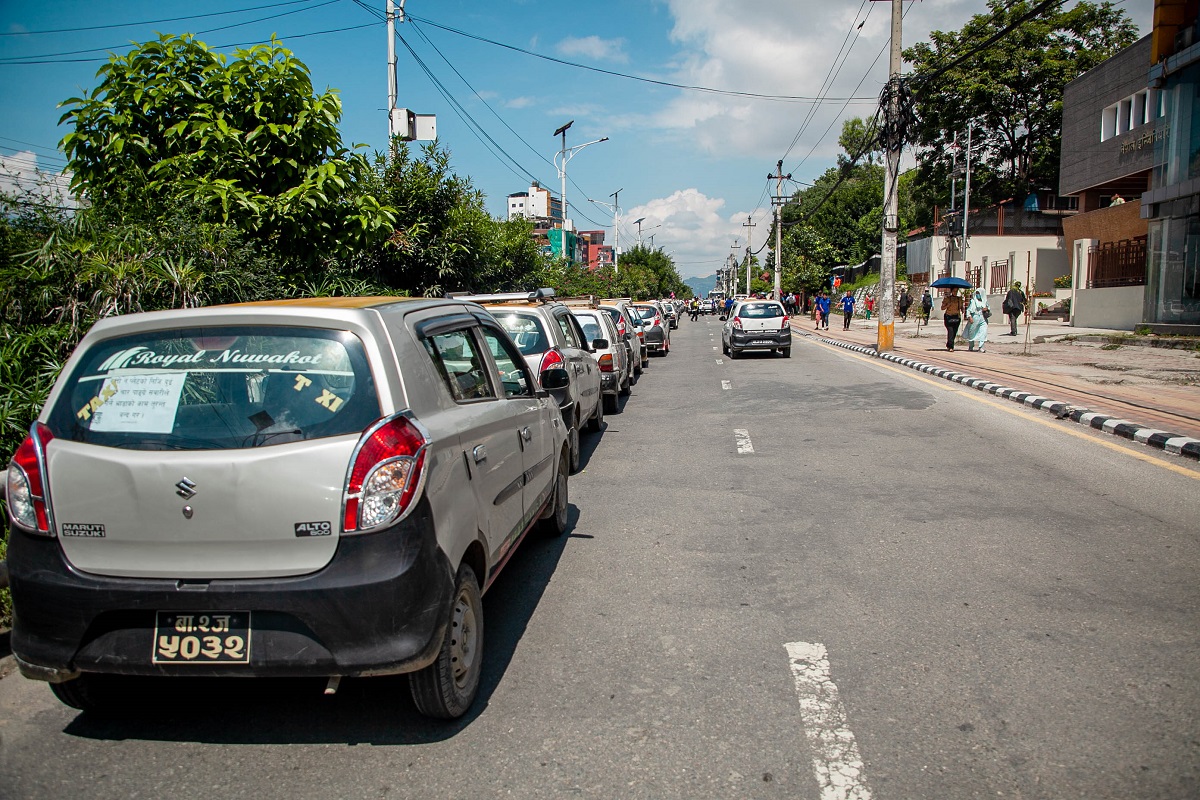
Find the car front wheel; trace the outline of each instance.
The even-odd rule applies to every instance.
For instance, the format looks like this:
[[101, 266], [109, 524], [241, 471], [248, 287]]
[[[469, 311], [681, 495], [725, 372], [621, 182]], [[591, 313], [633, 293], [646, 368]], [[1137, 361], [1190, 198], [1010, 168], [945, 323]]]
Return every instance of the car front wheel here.
[[444, 719], [453, 719], [461, 716], [468, 710], [475, 698], [480, 680], [483, 650], [483, 612], [479, 585], [473, 570], [465, 564], [459, 568], [449, 622], [436, 660], [426, 668], [410, 674], [410, 691], [418, 710], [427, 716]]
[[554, 492], [550, 507], [550, 515], [540, 520], [539, 525], [542, 532], [547, 536], [556, 537], [563, 535], [567, 531], [568, 523], [568, 466], [566, 454], [560, 457], [558, 469], [555, 478]]

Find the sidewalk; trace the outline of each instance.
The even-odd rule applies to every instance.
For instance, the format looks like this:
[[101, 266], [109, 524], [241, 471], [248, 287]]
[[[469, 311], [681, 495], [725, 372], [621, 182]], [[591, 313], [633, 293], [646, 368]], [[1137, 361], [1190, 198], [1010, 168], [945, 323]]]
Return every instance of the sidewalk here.
[[[1127, 332], [1098, 329], [1073, 328], [1057, 321], [1035, 321], [1018, 327], [1018, 337], [1000, 336], [1009, 330], [1007, 319], [992, 320], [985, 352], [971, 352], [960, 338], [953, 353], [945, 349], [946, 331], [939, 319], [919, 328], [911, 315], [908, 322], [896, 321], [894, 347], [889, 360], [1037, 407], [1111, 433], [1178, 454], [1200, 459], [1200, 350], [1108, 344], [1107, 337], [1127, 337]], [[842, 330], [842, 316], [831, 314], [829, 331], [814, 331], [814, 321], [804, 316], [793, 318], [795, 331], [875, 354], [878, 321], [855, 317], [848, 332]]]

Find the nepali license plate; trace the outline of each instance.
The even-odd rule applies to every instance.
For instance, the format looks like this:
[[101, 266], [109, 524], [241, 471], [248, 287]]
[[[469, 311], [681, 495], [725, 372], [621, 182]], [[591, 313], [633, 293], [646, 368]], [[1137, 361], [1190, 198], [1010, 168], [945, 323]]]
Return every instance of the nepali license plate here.
[[223, 612], [201, 611], [158, 611], [156, 617], [152, 664], [248, 664], [250, 655], [250, 611]]
[[775, 340], [760, 339], [758, 340], [753, 340], [751, 344], [762, 345], [766, 345], [775, 344]]

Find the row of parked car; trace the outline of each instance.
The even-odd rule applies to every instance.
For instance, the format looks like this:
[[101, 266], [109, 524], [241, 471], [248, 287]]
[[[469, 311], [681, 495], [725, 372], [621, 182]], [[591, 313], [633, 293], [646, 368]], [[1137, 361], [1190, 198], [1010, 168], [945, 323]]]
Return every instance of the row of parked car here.
[[530, 293], [429, 298], [316, 298], [133, 314], [101, 320], [79, 343], [5, 474], [10, 522], [8, 557], [14, 615], [11, 648], [23, 675], [47, 682], [63, 703], [95, 714], [125, 703], [129, 676], [320, 676], [333, 693], [342, 677], [407, 673], [416, 707], [430, 717], [455, 718], [467, 712], [476, 696], [484, 650], [482, 596], [531, 529], [559, 536], [568, 530], [568, 476], [579, 469], [581, 429], [599, 430], [649, 363], [651, 353], [670, 353], [670, 313], [662, 302], [556, 300], [551, 289]]

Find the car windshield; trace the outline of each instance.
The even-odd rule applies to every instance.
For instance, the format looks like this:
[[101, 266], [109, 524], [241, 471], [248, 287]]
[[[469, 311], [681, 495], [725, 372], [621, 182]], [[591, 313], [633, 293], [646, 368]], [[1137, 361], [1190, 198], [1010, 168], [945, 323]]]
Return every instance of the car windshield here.
[[743, 305], [739, 312], [738, 316], [749, 318], [765, 318], [780, 317], [784, 316], [784, 311], [781, 305], [774, 303], [748, 303]]
[[608, 338], [602, 328], [598, 319], [590, 315], [577, 315], [577, 319], [584, 333], [585, 339], [588, 343], [599, 338]]
[[55, 437], [99, 445], [139, 450], [211, 450], [255, 447], [359, 432], [380, 416], [379, 403], [361, 342], [349, 332], [273, 326], [201, 327], [143, 332], [97, 342], [83, 356], [62, 387], [48, 421]]
[[641, 319], [646, 320], [652, 320], [658, 312], [653, 306], [636, 306], [636, 310]]
[[503, 313], [495, 310], [494, 315], [501, 325], [517, 345], [522, 355], [526, 356], [539, 354], [549, 349], [549, 343], [540, 318], [534, 314]]

